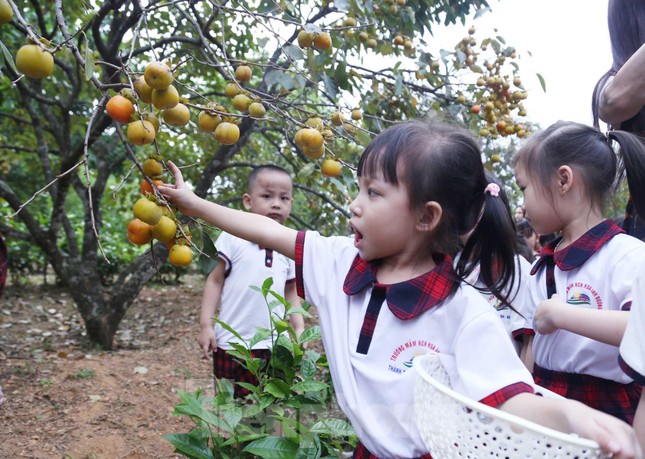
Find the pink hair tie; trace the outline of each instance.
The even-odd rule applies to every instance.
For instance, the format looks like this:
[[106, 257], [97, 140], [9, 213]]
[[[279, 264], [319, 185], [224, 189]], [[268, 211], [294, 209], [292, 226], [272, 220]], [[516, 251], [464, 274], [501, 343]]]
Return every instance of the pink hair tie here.
[[500, 188], [497, 184], [493, 183], [489, 183], [486, 187], [484, 191], [484, 193], [488, 192], [491, 196], [495, 197], [499, 197]]

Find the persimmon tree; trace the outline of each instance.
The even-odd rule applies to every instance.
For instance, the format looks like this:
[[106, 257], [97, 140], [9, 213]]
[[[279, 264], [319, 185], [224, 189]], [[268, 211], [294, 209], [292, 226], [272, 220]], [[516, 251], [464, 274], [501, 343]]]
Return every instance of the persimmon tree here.
[[[464, 25], [463, 39], [447, 50], [433, 46], [431, 31], [442, 24], [464, 23], [468, 15], [484, 13], [490, 6], [483, 0], [343, 0], [330, 1], [248, 0], [149, 0], [47, 0], [1, 0], [12, 8], [12, 18], [0, 26], [0, 163], [0, 230], [11, 240], [24, 240], [39, 248], [63, 285], [67, 287], [84, 321], [90, 342], [110, 350], [120, 322], [139, 292], [169, 256], [166, 244], [154, 240], [144, 247], [123, 244], [144, 173], [142, 166], [147, 158], [178, 163], [198, 195], [237, 206], [246, 174], [256, 164], [275, 163], [293, 171], [297, 193], [291, 225], [344, 234], [347, 198], [353, 194], [353, 166], [362, 149], [374, 135], [395, 121], [441, 113], [466, 123], [487, 142], [524, 136], [527, 131], [523, 101], [527, 96], [520, 79], [517, 52], [500, 37], [479, 37], [474, 26]], [[177, 96], [152, 91], [146, 68], [152, 62], [168, 68]], [[209, 230], [185, 219], [178, 232], [192, 227], [192, 250], [209, 253]], [[24, 44], [31, 44], [30, 55], [51, 54], [54, 64], [52, 73], [15, 58]], [[111, 266], [112, 280], [105, 279], [106, 266]], [[491, 152], [487, 160], [492, 167], [496, 161]]]

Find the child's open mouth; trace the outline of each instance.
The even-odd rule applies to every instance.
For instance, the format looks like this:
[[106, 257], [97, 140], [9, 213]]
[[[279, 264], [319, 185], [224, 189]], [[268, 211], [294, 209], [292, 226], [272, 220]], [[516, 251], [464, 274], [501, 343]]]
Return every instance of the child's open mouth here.
[[360, 232], [354, 228], [353, 227], [354, 233], [354, 245], [356, 246], [362, 239], [362, 233]]

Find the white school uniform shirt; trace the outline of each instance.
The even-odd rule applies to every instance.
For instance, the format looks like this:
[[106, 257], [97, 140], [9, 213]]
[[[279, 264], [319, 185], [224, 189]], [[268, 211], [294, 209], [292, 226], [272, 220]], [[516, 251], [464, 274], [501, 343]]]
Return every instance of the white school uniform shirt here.
[[634, 281], [632, 292], [633, 300], [626, 330], [620, 345], [619, 362], [621, 369], [630, 377], [640, 384], [645, 384], [645, 341], [643, 338], [643, 332], [645, 329], [645, 274], [641, 273], [638, 278]]
[[[438, 352], [454, 390], [495, 407], [520, 392], [533, 392], [531, 375], [519, 359], [496, 313], [475, 289], [467, 285], [459, 286], [453, 296], [446, 298], [455, 283], [450, 256], [437, 257], [437, 268], [415, 279], [387, 286], [375, 284], [376, 265], [360, 259], [350, 237], [322, 237], [316, 232], [299, 232], [296, 245], [296, 279], [299, 295], [317, 306], [322, 336], [338, 402], [354, 428], [361, 443], [373, 454], [382, 458], [415, 458], [427, 453], [414, 419], [413, 393], [417, 375], [412, 368], [412, 359], [430, 352]], [[376, 314], [367, 312], [373, 293], [376, 300], [371, 305], [379, 310]], [[386, 290], [386, 302], [377, 294]]]
[[[525, 334], [533, 335], [533, 329], [530, 319], [532, 316], [532, 305], [529, 287], [531, 264], [523, 257], [516, 254], [515, 261], [515, 275], [513, 283], [504, 290], [503, 294], [510, 300], [514, 310], [503, 304], [494, 294], [480, 291], [480, 293], [497, 312], [519, 356], [522, 345], [522, 336]], [[465, 281], [479, 288], [486, 288], [485, 284], [480, 278], [480, 267], [479, 264], [473, 270]]]
[[[549, 297], [546, 284], [548, 256], [553, 256], [555, 261], [554, 274], [556, 290], [562, 299], [568, 303], [580, 307], [607, 310], [629, 310], [632, 299], [631, 286], [636, 275], [643, 271], [645, 256], [645, 243], [623, 233], [622, 229], [608, 219], [591, 229], [568, 247], [553, 254], [554, 249], [562, 238], [556, 239], [543, 248], [540, 258], [533, 264], [531, 280], [531, 292], [534, 307]], [[547, 335], [540, 334], [536, 330], [532, 349], [536, 364], [545, 369], [568, 373], [589, 375], [626, 384], [633, 382], [617, 365], [618, 347], [607, 344], [561, 329]]]
[[[271, 289], [283, 297], [286, 283], [295, 281], [295, 265], [293, 261], [278, 252], [268, 249], [226, 233], [222, 232], [216, 242], [219, 257], [226, 265], [225, 280], [221, 296], [220, 310], [217, 317], [241, 335], [248, 344], [259, 328], [271, 329], [269, 307], [261, 293], [250, 286], [261, 287], [267, 278], [274, 278]], [[232, 349], [230, 342], [239, 343], [239, 339], [216, 322], [214, 329], [219, 349]], [[253, 349], [270, 349], [275, 338], [271, 336], [253, 345]], [[280, 304], [270, 311], [278, 318], [282, 319], [285, 313], [284, 306]], [[276, 299], [270, 294], [267, 298], [270, 304]]]

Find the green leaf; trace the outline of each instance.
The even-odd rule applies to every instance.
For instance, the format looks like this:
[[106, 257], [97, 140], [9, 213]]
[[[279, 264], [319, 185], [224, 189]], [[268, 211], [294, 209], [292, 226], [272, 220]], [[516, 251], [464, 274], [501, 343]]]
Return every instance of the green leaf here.
[[201, 439], [196, 439], [190, 434], [168, 434], [163, 436], [162, 438], [168, 441], [175, 446], [177, 452], [181, 453], [190, 458], [199, 459], [214, 459], [214, 455], [207, 445], [203, 443]]
[[259, 456], [265, 459], [293, 459], [298, 451], [298, 445], [285, 438], [273, 436], [269, 436], [252, 442], [245, 447], [243, 451]]
[[338, 92], [336, 85], [332, 79], [325, 73], [323, 73], [321, 78], [325, 86], [325, 89], [327, 93], [331, 99], [336, 99]]
[[323, 434], [334, 436], [351, 436], [355, 435], [354, 429], [352, 427], [348, 422], [340, 419], [328, 419], [322, 420], [316, 423], [311, 427], [310, 431], [314, 433]]
[[311, 380], [304, 380], [306, 381], [301, 381], [293, 385], [291, 389], [295, 391], [312, 392], [323, 390], [329, 388], [329, 385], [321, 381]]
[[322, 453], [322, 448], [321, 441], [318, 435], [314, 434], [307, 433], [303, 437], [300, 443], [296, 459], [317, 459], [321, 457]]
[[544, 79], [542, 75], [538, 73], [536, 73], [536, 75], [538, 78], [541, 86], [543, 90], [543, 92], [546, 92], [546, 84]]
[[[2, 56], [4, 56], [4, 60], [15, 73], [19, 73], [16, 68], [14, 62], [13, 58], [10, 52], [6, 47], [4, 43], [0, 39], [0, 49], [2, 52]], [[2, 62], [0, 62], [0, 63], [0, 68], [4, 67]]]
[[296, 60], [295, 61], [304, 59], [305, 55], [301, 48], [295, 45], [290, 44], [288, 45], [283, 47], [283, 50], [287, 56], [289, 56], [292, 60]]
[[204, 398], [200, 396], [198, 397], [191, 393], [185, 392], [180, 390], [179, 392], [181, 403], [175, 406], [173, 413], [175, 415], [185, 415], [197, 418], [208, 424], [211, 424], [223, 429], [227, 430], [227, 424], [224, 422], [217, 416], [203, 406]]
[[309, 359], [302, 359], [300, 367], [300, 373], [305, 380], [311, 380], [315, 377], [317, 372], [315, 364]]
[[95, 61], [93, 52], [89, 45], [89, 42], [86, 42], [85, 53], [85, 69], [84, 67], [85, 74], [85, 80], [88, 81], [92, 79], [95, 68]]
[[215, 319], [215, 322], [219, 324], [226, 330], [233, 334], [238, 340], [243, 341], [244, 341], [243, 337], [240, 334], [227, 324], [218, 319]]
[[252, 338], [249, 343], [249, 347], [252, 348], [258, 343], [267, 339], [272, 334], [271, 330], [263, 328], [259, 328], [256, 332]]
[[209, 274], [215, 267], [219, 262], [218, 252], [213, 241], [210, 236], [210, 235], [205, 232], [201, 232], [202, 244], [202, 251], [205, 255], [200, 255], [199, 260], [199, 264], [201, 271], [205, 274]]
[[265, 297], [268, 295], [273, 284], [273, 279], [274, 278], [270, 277], [264, 280], [262, 287], [262, 292]]
[[313, 340], [318, 339], [320, 339], [321, 335], [319, 326], [313, 326], [303, 331], [303, 332], [300, 337], [299, 341], [302, 343]]
[[266, 392], [278, 398], [283, 398], [287, 397], [290, 393], [290, 389], [289, 385], [280, 380], [275, 379], [268, 383], [265, 387], [265, 392]]

